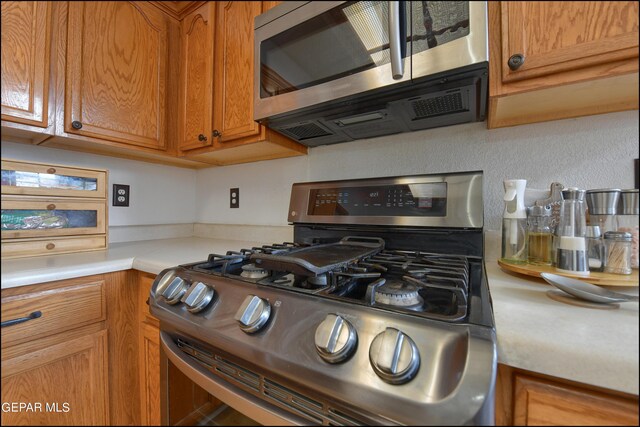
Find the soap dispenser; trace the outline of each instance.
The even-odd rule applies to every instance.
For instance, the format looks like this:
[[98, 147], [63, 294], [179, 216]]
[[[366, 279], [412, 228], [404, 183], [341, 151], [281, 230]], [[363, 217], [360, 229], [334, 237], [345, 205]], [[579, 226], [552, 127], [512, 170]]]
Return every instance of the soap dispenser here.
[[526, 234], [527, 220], [527, 215], [524, 203], [524, 196], [526, 184], [526, 180], [522, 179], [515, 179], [513, 180], [504, 180], [504, 186], [505, 192], [504, 197], [505, 207], [503, 216], [502, 233], [502, 261], [514, 264], [523, 264], [527, 263], [527, 238]]

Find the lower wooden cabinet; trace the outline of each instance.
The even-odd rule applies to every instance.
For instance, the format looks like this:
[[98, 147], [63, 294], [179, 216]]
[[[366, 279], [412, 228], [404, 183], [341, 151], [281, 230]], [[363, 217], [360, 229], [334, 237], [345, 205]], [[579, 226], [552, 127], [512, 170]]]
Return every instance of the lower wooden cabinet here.
[[139, 344], [140, 364], [139, 376], [140, 380], [141, 412], [141, 425], [160, 425], [161, 421], [160, 406], [160, 352], [159, 331], [156, 327], [143, 323], [140, 327]]
[[160, 354], [159, 321], [151, 315], [147, 302], [155, 276], [150, 274], [138, 272], [139, 328], [138, 348], [139, 356], [139, 370], [141, 417], [141, 425], [160, 425], [161, 421], [160, 402]]
[[554, 378], [499, 365], [496, 392], [496, 425], [638, 425], [638, 397]]
[[1, 330], [2, 345], [1, 360], [2, 425], [140, 425], [140, 402], [131, 396], [138, 396], [138, 302], [136, 297], [137, 273], [129, 270], [34, 285], [3, 289], [1, 293], [1, 322], [28, 317], [30, 320], [3, 326]]
[[3, 406], [2, 425], [106, 425], [110, 423], [108, 332], [106, 327], [105, 280], [101, 275], [85, 279], [76, 279], [49, 284], [7, 289], [2, 291], [2, 322], [31, 316], [29, 321], [2, 326], [2, 360], [1, 391]]

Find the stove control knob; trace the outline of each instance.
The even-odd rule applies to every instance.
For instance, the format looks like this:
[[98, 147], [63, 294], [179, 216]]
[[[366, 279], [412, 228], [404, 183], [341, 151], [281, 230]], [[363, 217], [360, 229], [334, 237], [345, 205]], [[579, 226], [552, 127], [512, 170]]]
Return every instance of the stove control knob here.
[[260, 330], [268, 321], [271, 313], [271, 308], [269, 302], [263, 299], [253, 295], [249, 295], [245, 299], [235, 315], [235, 318], [239, 323], [240, 328], [247, 333], [254, 333]]
[[376, 374], [384, 381], [391, 384], [402, 384], [408, 382], [417, 374], [420, 364], [419, 354], [416, 346], [412, 339], [397, 329], [388, 327], [385, 331], [377, 335], [371, 343], [369, 354], [370, 362]]
[[324, 320], [317, 328], [315, 334], [315, 346], [321, 358], [329, 363], [339, 363], [345, 360], [352, 355], [356, 348], [357, 344], [357, 334], [355, 329], [349, 322], [338, 315], [334, 314], [328, 314]]
[[201, 282], [195, 282], [191, 286], [184, 295], [181, 300], [187, 306], [187, 310], [192, 313], [196, 313], [201, 311], [208, 306], [215, 294], [214, 289]]
[[171, 305], [177, 304], [181, 299], [189, 287], [189, 283], [183, 279], [179, 277], [175, 277], [166, 287], [162, 292], [162, 295], [166, 302]]

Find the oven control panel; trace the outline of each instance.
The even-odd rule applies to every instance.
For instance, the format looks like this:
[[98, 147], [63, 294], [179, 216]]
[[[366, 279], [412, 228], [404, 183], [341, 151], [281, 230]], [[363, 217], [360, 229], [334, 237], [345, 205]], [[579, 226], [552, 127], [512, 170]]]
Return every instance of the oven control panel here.
[[350, 180], [295, 183], [292, 188], [288, 220], [295, 224], [306, 224], [310, 223], [325, 224], [379, 225], [392, 226], [483, 228], [483, 173], [478, 171], [456, 173], [376, 178]]

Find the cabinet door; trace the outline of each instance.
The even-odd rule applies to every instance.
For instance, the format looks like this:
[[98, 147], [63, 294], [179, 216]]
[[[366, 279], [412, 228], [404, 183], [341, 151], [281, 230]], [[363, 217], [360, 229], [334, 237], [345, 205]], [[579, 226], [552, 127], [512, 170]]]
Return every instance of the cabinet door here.
[[531, 377], [520, 375], [515, 376], [513, 420], [514, 425], [638, 425], [638, 411], [637, 398], [635, 402], [614, 396]]
[[32, 410], [25, 409], [5, 412], [5, 404], [3, 403], [2, 425], [109, 425], [107, 342], [107, 330], [94, 333], [2, 361], [2, 402], [30, 404]]
[[157, 328], [142, 322], [139, 336], [140, 368], [141, 418], [142, 425], [161, 425], [160, 410], [160, 353], [159, 330]]
[[51, 32], [51, 2], [39, 1], [2, 1], [1, 9], [2, 19], [1, 54], [1, 109], [2, 119], [14, 122], [46, 128], [48, 124], [48, 104]]
[[183, 48], [181, 95], [180, 102], [181, 132], [180, 150], [186, 150], [213, 145], [212, 129], [213, 109], [213, 76], [215, 15], [215, 3], [207, 3], [194, 12], [185, 17], [181, 23], [182, 44]]
[[214, 111], [214, 131], [220, 132], [219, 142], [223, 143], [250, 136], [258, 135], [260, 131], [260, 126], [253, 118], [254, 56], [254, 18], [262, 12], [262, 2], [252, 1], [248, 2], [226, 1], [217, 3], [216, 34], [216, 61], [214, 95], [215, 102]]
[[[509, 82], [621, 60], [638, 56], [638, 3], [622, 1], [610, 2], [524, 2], [501, 2], [502, 38], [502, 82]], [[513, 70], [508, 66], [509, 57], [518, 54], [524, 55], [524, 61], [519, 68]]]
[[165, 149], [165, 96], [168, 55], [167, 44], [168, 39], [167, 19], [160, 10], [145, 2], [89, 2], [69, 2], [66, 89], [64, 128], [67, 132], [151, 148]]

